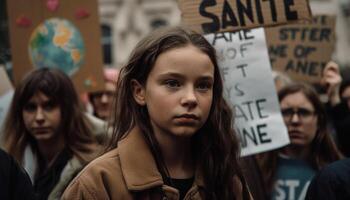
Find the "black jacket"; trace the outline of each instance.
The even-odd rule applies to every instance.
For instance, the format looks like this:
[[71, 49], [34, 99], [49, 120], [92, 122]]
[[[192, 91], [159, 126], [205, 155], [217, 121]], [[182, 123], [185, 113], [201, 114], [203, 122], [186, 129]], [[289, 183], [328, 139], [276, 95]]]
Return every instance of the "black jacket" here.
[[30, 200], [34, 199], [34, 194], [31, 182], [29, 177], [27, 174], [12, 157], [2, 150], [0, 148], [0, 200]]
[[350, 200], [350, 158], [347, 159], [341, 160], [333, 163], [327, 166], [323, 169], [315, 176], [310, 185], [306, 197], [307, 200], [317, 200], [321, 199], [334, 200]]

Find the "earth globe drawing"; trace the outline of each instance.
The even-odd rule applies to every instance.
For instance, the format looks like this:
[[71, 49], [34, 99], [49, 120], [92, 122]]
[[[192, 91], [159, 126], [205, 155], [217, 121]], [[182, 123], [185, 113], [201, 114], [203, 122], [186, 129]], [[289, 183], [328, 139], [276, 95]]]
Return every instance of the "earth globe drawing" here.
[[83, 40], [80, 31], [75, 27], [73, 23], [65, 19], [57, 18], [51, 18], [46, 20], [37, 27], [34, 30], [31, 35], [28, 46], [29, 56], [32, 63], [36, 68], [41, 68], [45, 67], [52, 68], [57, 68], [63, 71], [68, 75], [72, 75], [78, 71], [82, 65], [84, 61], [85, 52], [85, 48]]

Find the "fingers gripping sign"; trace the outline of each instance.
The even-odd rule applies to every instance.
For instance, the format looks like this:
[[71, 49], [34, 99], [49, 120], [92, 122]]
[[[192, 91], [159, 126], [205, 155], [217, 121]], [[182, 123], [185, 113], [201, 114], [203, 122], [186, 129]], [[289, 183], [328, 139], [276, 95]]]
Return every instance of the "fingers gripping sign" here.
[[329, 97], [329, 101], [331, 104], [333, 106], [340, 102], [339, 92], [339, 88], [342, 81], [338, 64], [332, 61], [329, 61], [323, 71], [323, 73], [321, 81], [321, 85], [322, 85], [326, 88], [328, 99]]

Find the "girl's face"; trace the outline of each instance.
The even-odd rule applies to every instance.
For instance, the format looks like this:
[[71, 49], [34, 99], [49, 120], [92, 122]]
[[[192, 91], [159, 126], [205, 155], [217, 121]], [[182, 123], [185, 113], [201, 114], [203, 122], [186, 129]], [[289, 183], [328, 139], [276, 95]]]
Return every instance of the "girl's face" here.
[[286, 125], [288, 129], [289, 136], [291, 141], [291, 144], [295, 145], [304, 146], [310, 145], [316, 135], [317, 129], [317, 116], [314, 107], [311, 103], [302, 92], [293, 93], [288, 95], [284, 97], [280, 103], [283, 117]]
[[148, 111], [153, 129], [158, 140], [162, 137], [189, 137], [195, 134], [201, 128], [208, 118], [212, 102], [214, 78], [214, 68], [213, 64], [208, 56], [197, 48], [189, 44], [188, 46], [172, 49], [165, 52], [159, 55], [147, 79], [145, 86], [141, 86], [138, 82], [133, 81], [135, 100], [141, 105], [147, 106]]
[[22, 115], [25, 126], [29, 133], [38, 141], [43, 141], [52, 140], [56, 139], [58, 135], [58, 131], [61, 121], [61, 112], [60, 108], [57, 104], [53, 104], [53, 103], [46, 95], [39, 91], [32, 96], [24, 107], [23, 106]]

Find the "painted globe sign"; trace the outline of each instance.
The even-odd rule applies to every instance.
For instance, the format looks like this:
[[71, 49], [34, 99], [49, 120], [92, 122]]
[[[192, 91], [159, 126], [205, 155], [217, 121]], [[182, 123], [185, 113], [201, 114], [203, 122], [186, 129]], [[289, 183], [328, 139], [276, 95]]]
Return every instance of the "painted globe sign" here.
[[33, 66], [39, 68], [45, 67], [52, 68], [58, 68], [64, 71], [67, 75], [72, 75], [77, 72], [83, 63], [85, 54], [85, 49], [83, 40], [79, 31], [70, 21], [64, 19], [58, 18], [50, 18], [42, 23], [35, 29], [31, 35], [29, 43], [29, 55], [31, 59]]

